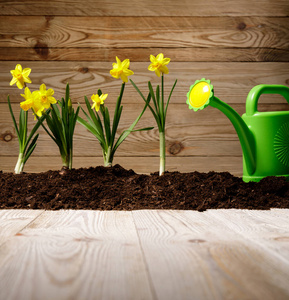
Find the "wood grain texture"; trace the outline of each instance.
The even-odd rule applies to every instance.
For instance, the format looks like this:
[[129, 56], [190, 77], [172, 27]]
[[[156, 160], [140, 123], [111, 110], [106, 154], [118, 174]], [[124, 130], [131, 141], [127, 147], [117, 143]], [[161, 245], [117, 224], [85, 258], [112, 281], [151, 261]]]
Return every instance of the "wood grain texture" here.
[[34, 220], [42, 214], [44, 212], [41, 210], [35, 210], [31, 211], [27, 210], [0, 210], [0, 248], [2, 244], [3, 244], [11, 237], [18, 234], [21, 230], [27, 226]]
[[0, 277], [0, 299], [123, 299], [153, 299], [137, 235], [130, 212], [67, 211], [51, 212], [47, 211], [15, 237], [1, 247], [0, 256], [0, 261], [6, 260], [1, 266]]
[[289, 62], [289, 53], [288, 49], [265, 48], [234, 48], [218, 47], [204, 48], [200, 47], [180, 48], [157, 47], [151, 48], [127, 48], [91, 48], [87, 47], [79, 48], [62, 48], [58, 47], [50, 48], [39, 45], [37, 47], [29, 48], [22, 48], [0, 47], [0, 60], [3, 61], [64, 61], [89, 61], [93, 62], [98, 61], [115, 61], [115, 56], [122, 57], [129, 57], [132, 62], [139, 61], [148, 61], [149, 55], [153, 53], [157, 54], [162, 52], [174, 62], [234, 62]]
[[[178, 103], [182, 104], [186, 107], [187, 92], [195, 80], [203, 78], [210, 79], [214, 87], [215, 95], [222, 100], [229, 103], [245, 103], [248, 93], [255, 85], [262, 84], [278, 84], [289, 85], [289, 62], [284, 63], [280, 62], [254, 62], [250, 63], [228, 62], [170, 62], [169, 67], [170, 72], [165, 78], [165, 97], [167, 98], [175, 80], [178, 79], [176, 87], [172, 96], [171, 103]], [[70, 83], [71, 97], [73, 103], [84, 103], [84, 94], [89, 98], [93, 94], [95, 94], [100, 87], [103, 93], [108, 93], [107, 105], [112, 102], [115, 103], [120, 91], [121, 81], [115, 79], [110, 76], [109, 72], [112, 68], [112, 62], [28, 62], [20, 61], [23, 67], [30, 67], [32, 70], [30, 77], [33, 82], [29, 86], [32, 91], [39, 89], [40, 84], [45, 83], [47, 87], [55, 90], [55, 97], [59, 99], [64, 96], [66, 83]], [[1, 62], [0, 77], [0, 103], [7, 103], [7, 95], [10, 95], [11, 102], [18, 103], [24, 99], [18, 95], [23, 92], [15, 86], [8, 86], [11, 79], [10, 70], [14, 69], [17, 62]], [[146, 96], [148, 92], [148, 81], [151, 81], [154, 88], [160, 83], [160, 79], [152, 72], [148, 71], [149, 57], [146, 62], [132, 62], [130, 66], [135, 74], [131, 78]], [[130, 103], [135, 103], [143, 105], [143, 102], [131, 83], [127, 83], [124, 94], [123, 100], [123, 104]], [[264, 95], [259, 100], [268, 103], [286, 103], [283, 97], [274, 98]]]
[[176, 3], [175, 0], [160, 0], [156, 1], [150, 0], [143, 1], [139, 0], [105, 1], [97, 0], [87, 0], [84, 5], [83, 1], [57, 0], [49, 2], [28, 0], [14, 1], [9, 0], [1, 2], [1, 8], [0, 15], [55, 15], [88, 16], [153, 16], [157, 17], [162, 16], [217, 16], [221, 15], [230, 16], [283, 16], [289, 16], [289, 6], [287, 0], [279, 0], [275, 1], [269, 0], [257, 0], [253, 2], [249, 0], [235, 1], [215, 0], [208, 0], [205, 2], [201, 2], [194, 0], [181, 0]]
[[[41, 54], [41, 48], [45, 48], [48, 53], [50, 48], [58, 47], [67, 48], [131, 48], [152, 48], [161, 46], [165, 48], [217, 47], [234, 48], [276, 48], [288, 51], [289, 39], [289, 18], [261, 17], [193, 17], [156, 17], [76, 17], [56, 17], [34, 16], [29, 17], [23, 16], [1, 16], [0, 29], [1, 36], [0, 47], [33, 48]], [[43, 51], [42, 55], [47, 59], [49, 54]]]
[[[203, 214], [191, 211], [137, 211], [133, 213], [140, 241], [158, 299], [172, 299], [170, 295], [179, 295], [180, 299], [277, 299], [286, 299], [288, 295], [288, 285], [289, 273], [288, 262], [286, 263], [276, 255], [270, 251], [266, 251], [266, 247], [260, 246], [252, 240], [248, 241], [245, 237], [232, 232], [224, 223], [214, 218], [207, 211]], [[225, 222], [228, 215], [234, 220], [234, 214], [239, 217], [239, 211], [233, 212], [229, 211], [223, 221]], [[269, 227], [272, 223], [272, 219], [263, 222]], [[250, 225], [250, 217], [245, 221]], [[218, 215], [218, 211], [213, 211], [214, 215]], [[241, 227], [242, 222], [235, 222]], [[276, 233], [280, 232], [276, 228]], [[166, 288], [163, 287], [166, 282]]]
[[[144, 210], [128, 212], [114, 211], [80, 211], [74, 210], [44, 211], [36, 218], [36, 211], [31, 210], [10, 212], [6, 210], [0, 213], [0, 224], [13, 224], [13, 228], [22, 228], [16, 235], [14, 230], [7, 231], [7, 241], [0, 246], [0, 299], [10, 300], [47, 299], [61, 300], [100, 299], [153, 299], [157, 300], [178, 299], [198, 299], [202, 300], [245, 299], [283, 300], [288, 299], [289, 261], [285, 252], [288, 242], [289, 209], [276, 209], [269, 211], [233, 210], [210, 210], [205, 212], [164, 210]], [[23, 228], [23, 220], [32, 220]]]
[[260, 245], [266, 250], [271, 251], [284, 262], [284, 264], [289, 266], [289, 234], [288, 219], [289, 215], [287, 213], [285, 216], [267, 211], [260, 211], [256, 212], [250, 211], [241, 211], [237, 210], [231, 211], [221, 210], [216, 213], [215, 211], [211, 211], [208, 213], [222, 222], [227, 221], [226, 225], [232, 230], [243, 236], [243, 237]]

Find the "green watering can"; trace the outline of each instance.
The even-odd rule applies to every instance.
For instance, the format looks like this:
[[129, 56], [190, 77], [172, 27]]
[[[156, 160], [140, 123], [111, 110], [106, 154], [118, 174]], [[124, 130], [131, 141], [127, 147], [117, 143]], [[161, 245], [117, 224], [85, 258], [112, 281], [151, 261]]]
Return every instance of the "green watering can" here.
[[203, 78], [194, 83], [187, 94], [187, 103], [193, 111], [201, 110], [209, 105], [218, 109], [224, 113], [229, 118], [237, 132], [241, 145], [243, 153], [243, 181], [247, 182], [252, 181], [258, 182], [263, 178], [267, 176], [284, 176], [289, 181], [289, 111], [258, 112], [257, 107], [259, 97], [263, 94], [280, 94], [289, 102], [289, 88], [281, 85], [257, 85], [249, 92], [246, 102], [246, 113], [240, 117], [238, 113], [227, 104], [215, 97], [213, 87], [210, 81]]

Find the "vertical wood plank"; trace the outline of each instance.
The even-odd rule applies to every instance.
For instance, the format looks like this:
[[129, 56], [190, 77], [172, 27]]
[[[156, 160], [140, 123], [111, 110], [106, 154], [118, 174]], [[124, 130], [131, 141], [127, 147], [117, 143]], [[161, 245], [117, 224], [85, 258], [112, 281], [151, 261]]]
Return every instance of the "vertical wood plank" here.
[[[272, 213], [269, 209], [268, 211], [252, 210], [222, 209], [220, 210], [212, 210], [208, 211], [208, 215], [213, 218], [215, 218], [226, 226], [231, 230], [242, 236], [243, 238], [259, 245], [266, 251], [270, 250], [271, 251], [289, 266], [289, 209], [275, 209]], [[289, 282], [289, 276], [288, 279], [288, 284]]]
[[188, 299], [277, 299], [287, 299], [289, 295], [288, 286], [289, 267], [277, 257], [256, 244], [246, 240], [223, 223], [213, 218], [206, 212], [202, 213], [191, 211], [138, 211], [133, 214], [146, 261], [157, 295], [159, 299]]
[[0, 210], [0, 246], [4, 243], [11, 237], [12, 237], [20, 231], [43, 213], [43, 210]]
[[140, 249], [137, 235], [130, 212], [71, 211], [61, 211], [55, 212], [45, 211], [40, 218], [23, 230], [20, 235], [6, 243], [1, 249], [0, 258], [2, 262], [0, 270], [0, 299], [133, 299], [151, 299], [152, 297], [145, 267]]

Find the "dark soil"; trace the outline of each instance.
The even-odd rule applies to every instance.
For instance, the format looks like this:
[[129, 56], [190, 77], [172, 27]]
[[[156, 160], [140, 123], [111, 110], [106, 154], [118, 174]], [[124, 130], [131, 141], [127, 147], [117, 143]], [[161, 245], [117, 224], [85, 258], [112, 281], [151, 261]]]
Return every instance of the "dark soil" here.
[[204, 173], [194, 172], [190, 173], [166, 172], [162, 177], [155, 173], [148, 175], [140, 175], [131, 170], [127, 170], [118, 165], [108, 168], [102, 167], [74, 169], [61, 175], [59, 171], [50, 171], [42, 173], [25, 173], [17, 175], [0, 172], [0, 209], [45, 209], [49, 210], [68, 209], [120, 210], [153, 209], [170, 209], [203, 211], [207, 209], [227, 208], [252, 209], [289, 208], [289, 183], [282, 177], [268, 177], [257, 183], [244, 183], [241, 178], [236, 177], [227, 172], [218, 173], [214, 172]]

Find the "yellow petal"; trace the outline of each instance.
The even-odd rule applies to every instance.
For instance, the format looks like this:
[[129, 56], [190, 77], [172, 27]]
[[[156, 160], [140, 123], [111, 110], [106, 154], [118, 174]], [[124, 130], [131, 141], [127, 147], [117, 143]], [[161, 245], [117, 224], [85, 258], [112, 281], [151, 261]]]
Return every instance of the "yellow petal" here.
[[156, 59], [155, 56], [151, 55], [150, 56], [150, 60], [153, 64]]
[[159, 69], [162, 73], [166, 74], [170, 73], [169, 72], [168, 68], [165, 66], [163, 66]]
[[25, 111], [26, 111], [32, 107], [33, 105], [34, 104], [32, 99], [29, 99], [20, 103], [20, 107]]
[[98, 111], [99, 111], [100, 107], [100, 103], [95, 103], [95, 110]]
[[39, 89], [41, 93], [46, 92], [46, 85], [45, 84], [41, 84], [40, 88]]
[[52, 96], [54, 94], [54, 90], [50, 88], [51, 89], [48, 89], [46, 93], [47, 93], [47, 96]]
[[110, 72], [111, 76], [115, 78], [119, 78], [118, 72], [114, 69], [112, 70], [110, 70]]
[[151, 71], [155, 71], [156, 68], [154, 67], [153, 63], [149, 65], [148, 70]]
[[121, 64], [121, 66], [124, 70], [125, 69], [129, 68], [130, 62], [130, 60], [129, 59], [125, 59]]
[[117, 66], [121, 66], [121, 61], [116, 55]]
[[21, 74], [22, 72], [22, 66], [19, 64], [17, 64], [15, 68], [15, 72], [17, 69]]
[[25, 68], [22, 73], [23, 76], [28, 77], [31, 72], [31, 69], [29, 68]]
[[53, 97], [52, 96], [48, 96], [48, 103], [53, 104], [57, 103], [57, 100]]
[[162, 62], [163, 65], [167, 65], [170, 61], [170, 58], [164, 58]]
[[130, 76], [134, 74], [135, 73], [131, 70], [127, 69], [123, 71], [124, 75], [126, 76]]
[[161, 74], [161, 73], [159, 69], [157, 69], [156, 68], [155, 73], [159, 78]]
[[100, 97], [101, 101], [107, 100], [106, 99], [108, 95], [109, 94], [102, 94]]
[[120, 76], [123, 82], [126, 82], [124, 83], [128, 82], [128, 78], [127, 77], [123, 72]]
[[19, 89], [23, 89], [24, 85], [24, 82], [17, 80], [16, 84]]
[[156, 58], [157, 61], [162, 61], [164, 57], [163, 53], [159, 53]]
[[10, 86], [11, 86], [17, 82], [17, 78], [15, 77], [14, 76], [10, 82]]

